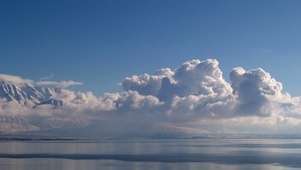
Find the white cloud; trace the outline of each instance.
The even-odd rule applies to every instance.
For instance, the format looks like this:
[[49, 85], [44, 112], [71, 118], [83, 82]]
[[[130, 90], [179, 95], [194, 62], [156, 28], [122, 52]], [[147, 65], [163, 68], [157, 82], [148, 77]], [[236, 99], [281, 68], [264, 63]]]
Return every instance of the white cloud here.
[[115, 104], [116, 100], [118, 99], [119, 95], [118, 93], [113, 93], [111, 94], [107, 93], [100, 97], [99, 98], [95, 96], [92, 92], [82, 93], [81, 92], [73, 93], [69, 91], [68, 90], [65, 94], [65, 98], [63, 100], [66, 104], [66, 109], [69, 109], [76, 112], [82, 112], [89, 111], [93, 113], [104, 111], [109, 111], [114, 110], [116, 109]]
[[0, 115], [9, 116], [23, 116], [27, 115], [28, 110], [32, 110], [30, 109], [29, 109], [20, 105], [20, 104], [13, 102], [7, 102], [6, 99], [0, 99]]
[[277, 99], [281, 99], [283, 95], [281, 91], [282, 91], [282, 84], [271, 77], [269, 73], [265, 72], [264, 70], [260, 68], [248, 71], [246, 71], [242, 68], [234, 68], [230, 75], [230, 78], [232, 82], [233, 94], [236, 95], [236, 111], [239, 115], [252, 116], [250, 115], [263, 116], [268, 116], [275, 110], [271, 108], [276, 106]]
[[31, 80], [22, 78], [18, 76], [4, 74], [0, 74], [0, 81], [14, 82], [19, 83], [33, 83], [33, 81]]
[[79, 85], [83, 85], [83, 83], [81, 82], [71, 81], [73, 80], [66, 81], [62, 81], [58, 82], [54, 81], [44, 81], [53, 77], [53, 75], [47, 76], [49, 77], [44, 77], [40, 79], [42, 81], [34, 82], [34, 81], [29, 79], [25, 79], [19, 76], [10, 75], [4, 74], [0, 74], [0, 81], [12, 82], [19, 83], [24, 83], [35, 84], [39, 86], [54, 86], [60, 88], [66, 88], [70, 86]]
[[55, 87], [64, 89], [70, 86], [79, 85], [83, 85], [83, 83], [81, 82], [70, 81], [72, 80], [68, 81], [62, 81], [58, 82], [54, 81], [40, 81], [35, 83], [39, 86], [55, 86]]
[[183, 63], [183, 65], [173, 71], [171, 69], [167, 68], [159, 70], [153, 75], [144, 74], [139, 76], [133, 76], [124, 80], [122, 84], [124, 89], [127, 90], [137, 91], [140, 95], [151, 95], [155, 96], [164, 101], [172, 98], [176, 96], [184, 97], [190, 95], [201, 95], [199, 94], [208, 95], [217, 94], [218, 96], [222, 96], [229, 95], [232, 91], [230, 85], [223, 79], [221, 71], [218, 66], [218, 61], [213, 59], [209, 59], [204, 61], [197, 60], [193, 60], [188, 62]]
[[51, 75], [40, 78], [40, 81], [45, 81], [50, 79], [53, 78], [54, 75], [52, 73]]
[[124, 111], [129, 111], [131, 112], [138, 109], [142, 112], [150, 113], [153, 108], [157, 106], [159, 106], [163, 104], [163, 102], [160, 102], [159, 99], [154, 96], [150, 95], [140, 95], [138, 92], [129, 90], [130, 91], [124, 92], [117, 98], [116, 105], [117, 109], [120, 109]]
[[123, 82], [122, 83], [124, 90], [129, 91], [127, 90], [137, 91], [139, 94], [144, 95], [151, 95], [156, 96], [158, 93], [161, 87], [161, 84], [162, 78], [166, 77], [168, 75], [152, 75], [144, 74], [139, 76], [135, 75], [129, 78], [130, 77], [125, 78]]
[[[232, 87], [222, 78], [222, 73], [218, 66], [218, 61], [213, 59], [203, 60], [205, 61], [194, 60], [183, 63], [180, 67], [172, 71], [171, 69], [167, 68], [158, 70], [154, 75], [145, 74], [138, 76], [133, 76], [130, 78], [126, 78], [123, 82], [123, 86], [125, 90], [138, 92], [141, 95], [150, 95], [157, 98], [164, 103], [161, 112], [170, 115], [193, 115], [192, 118], [198, 117], [215, 116], [226, 116], [224, 112], [231, 108], [230, 102], [233, 97], [232, 94]], [[222, 109], [223, 113], [219, 113]], [[228, 106], [227, 110], [224, 109]]]
[[[295, 125], [300, 124], [301, 117], [295, 116], [301, 114], [301, 98], [293, 98], [287, 93], [282, 93], [282, 84], [274, 79], [271, 75], [260, 68], [247, 71], [240, 67], [234, 68], [230, 75], [231, 85], [224, 80], [222, 73], [218, 66], [218, 62], [212, 58], [204, 61], [194, 60], [183, 63], [179, 68], [172, 70], [168, 68], [162, 69], [151, 75], [145, 74], [138, 76], [136, 75], [125, 79], [122, 84], [126, 91], [136, 92], [143, 96], [152, 96], [157, 98], [163, 103], [160, 108], [160, 116], [158, 116], [158, 121], [181, 122], [190, 122], [204, 120], [218, 124], [222, 120], [229, 120], [234, 119], [241, 122], [249, 122], [245, 124], [259, 123], [268, 125], [279, 124], [283, 125], [288, 124]], [[145, 108], [142, 112], [154, 112]], [[132, 103], [135, 100], [131, 99]]]

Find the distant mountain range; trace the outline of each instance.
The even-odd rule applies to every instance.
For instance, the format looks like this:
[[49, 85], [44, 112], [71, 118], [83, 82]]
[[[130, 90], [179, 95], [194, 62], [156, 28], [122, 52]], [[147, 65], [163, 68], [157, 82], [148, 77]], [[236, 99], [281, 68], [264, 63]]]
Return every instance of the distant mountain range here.
[[63, 105], [63, 102], [60, 100], [55, 100], [51, 98], [51, 97], [55, 96], [61, 92], [61, 89], [55, 88], [50, 88], [36, 87], [30, 84], [26, 83], [5, 82], [1, 82], [0, 93], [0, 98], [4, 98], [9, 102], [16, 102], [27, 107], [36, 107], [40, 105], [47, 104], [53, 105], [53, 107], [58, 107]]
[[[23, 83], [9, 82], [4, 81], [0, 83], [0, 96], [1, 102], [0, 110], [3, 105], [11, 102], [26, 109], [33, 110], [44, 105], [52, 106], [52, 109], [57, 109], [63, 106], [64, 102], [59, 99], [55, 99], [53, 98], [61, 93], [61, 89], [57, 88], [51, 88], [37, 87], [31, 84]], [[67, 130], [85, 126], [89, 123], [83, 120], [69, 119], [64, 119], [56, 117], [51, 116], [51, 117], [35, 115], [26, 116], [21, 116], [22, 114], [11, 115], [5, 114], [0, 114], [0, 133], [4, 134], [25, 133], [30, 133], [37, 132], [41, 133], [50, 131], [56, 133], [62, 129]]]

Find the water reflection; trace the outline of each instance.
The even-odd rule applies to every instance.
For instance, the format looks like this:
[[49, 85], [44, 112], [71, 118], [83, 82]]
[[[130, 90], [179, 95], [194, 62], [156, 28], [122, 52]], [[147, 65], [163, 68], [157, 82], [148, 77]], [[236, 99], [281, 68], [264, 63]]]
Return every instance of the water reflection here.
[[0, 143], [0, 169], [10, 169], [31, 170], [42, 169], [46, 170], [55, 169], [110, 169], [114, 170], [121, 169], [150, 169], [154, 170], [159, 169], [230, 169], [274, 169], [279, 170], [301, 168], [300, 156], [301, 140], [229, 140], [223, 139], [215, 140], [204, 139], [200, 140], [144, 140], [120, 141], [120, 140], [89, 142], [4, 142]]

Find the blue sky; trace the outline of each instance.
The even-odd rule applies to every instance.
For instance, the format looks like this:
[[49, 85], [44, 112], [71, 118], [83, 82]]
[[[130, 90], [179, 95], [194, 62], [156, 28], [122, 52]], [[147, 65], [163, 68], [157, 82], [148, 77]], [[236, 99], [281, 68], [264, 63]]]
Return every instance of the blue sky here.
[[83, 83], [83, 85], [70, 87], [73, 91], [91, 91], [99, 96], [105, 92], [121, 91], [122, 87], [117, 85], [127, 76], [138, 75], [145, 73], [151, 74], [161, 68], [168, 67], [174, 69], [180, 66], [183, 62], [195, 59], [204, 60], [208, 58], [214, 58], [218, 60], [225, 79], [229, 82], [229, 74], [234, 67], [241, 66], [247, 70], [255, 68], [262, 68], [283, 84], [284, 90], [295, 96], [301, 95], [300, 86], [301, 78], [300, 74], [301, 52], [301, 1], [295, 0], [231, 0], [225, 1], [207, 0], [184, 1], [172, 0], [131, 0], [127, 1], [119, 0], [99, 0], [81, 1], [67, 0], [62, 2], [58, 0], [46, 1], [34, 0], [20, 1], [12, 0], [8, 1], [2, 0], [0, 4], [0, 73], [19, 76], [37, 81], [41, 78], [53, 75], [52, 81], [72, 80]]

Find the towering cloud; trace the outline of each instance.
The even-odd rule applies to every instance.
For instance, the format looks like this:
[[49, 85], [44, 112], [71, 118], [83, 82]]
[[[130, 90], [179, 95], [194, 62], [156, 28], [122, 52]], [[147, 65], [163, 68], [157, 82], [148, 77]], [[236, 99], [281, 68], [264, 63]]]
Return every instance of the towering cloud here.
[[268, 109], [270, 108], [274, 101], [277, 101], [277, 99], [281, 99], [282, 95], [282, 84], [278, 82], [262, 69], [257, 69], [246, 71], [242, 68], [234, 68], [230, 75], [230, 78], [232, 82], [233, 94], [237, 95], [236, 107], [237, 111], [240, 115], [251, 116], [249, 115], [264, 116], [268, 116], [272, 114], [272, 109]]
[[133, 76], [124, 80], [122, 84], [124, 89], [127, 91], [136, 91], [141, 95], [150, 95], [157, 98], [162, 102], [164, 102], [164, 106], [160, 113], [170, 115], [174, 114], [179, 115], [193, 115], [194, 118], [197, 114], [198, 117], [225, 116], [224, 113], [220, 113], [221, 107], [225, 107], [228, 111], [231, 106], [227, 108], [233, 97], [231, 86], [223, 79], [222, 72], [218, 66], [218, 61], [213, 59], [209, 59], [204, 61], [194, 60], [183, 63], [180, 67], [174, 70], [167, 68], [158, 70], [154, 75], [145, 74], [138, 76]]
[[124, 80], [122, 84], [124, 89], [127, 90], [137, 91], [140, 95], [152, 95], [157, 97], [161, 100], [165, 101], [166, 100], [171, 99], [175, 96], [184, 97], [190, 95], [201, 95], [199, 94], [207, 95], [216, 94], [219, 96], [223, 96], [231, 93], [231, 87], [225, 81], [222, 76], [222, 73], [218, 66], [218, 61], [213, 59], [209, 59], [204, 61], [194, 60], [183, 63], [183, 65], [173, 71], [171, 69], [167, 68], [159, 70], [153, 75], [144, 74], [139, 76], [133, 76]]

